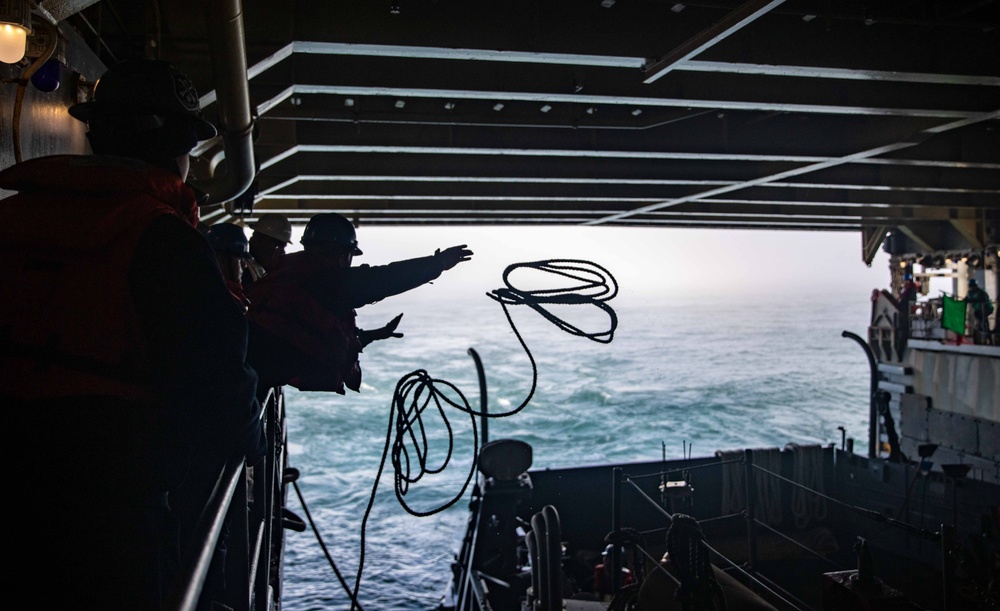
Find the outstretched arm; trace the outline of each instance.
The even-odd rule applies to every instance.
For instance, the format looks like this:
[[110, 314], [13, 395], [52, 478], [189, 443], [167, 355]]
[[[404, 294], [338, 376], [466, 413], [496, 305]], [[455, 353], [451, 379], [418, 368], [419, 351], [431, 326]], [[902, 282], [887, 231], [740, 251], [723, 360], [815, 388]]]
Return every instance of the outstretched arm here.
[[403, 337], [403, 333], [395, 331], [403, 315], [402, 313], [391, 320], [388, 324], [381, 328], [373, 330], [368, 330], [358, 329], [358, 337], [363, 348], [372, 342], [378, 340], [382, 340], [390, 338], [399, 338]]
[[435, 255], [440, 261], [442, 266], [442, 271], [450, 269], [459, 263], [470, 260], [473, 252], [467, 248], [467, 244], [448, 248], [442, 251], [440, 249], [436, 250]]

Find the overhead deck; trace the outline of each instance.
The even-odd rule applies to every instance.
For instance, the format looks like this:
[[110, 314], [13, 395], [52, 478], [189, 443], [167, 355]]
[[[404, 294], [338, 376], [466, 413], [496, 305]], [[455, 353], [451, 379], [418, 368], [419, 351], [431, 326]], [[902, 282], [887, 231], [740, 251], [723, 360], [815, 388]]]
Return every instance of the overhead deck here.
[[[533, 224], [794, 229], [862, 232], [869, 262], [888, 231], [895, 228], [927, 250], [996, 245], [1000, 188], [1000, 38], [996, 2], [976, 0], [787, 1], [551, 0], [430, 0], [249, 2], [243, 4], [252, 103], [260, 116], [258, 196], [251, 215], [276, 210], [301, 223], [317, 212], [338, 211], [363, 224]], [[103, 22], [99, 49], [106, 64], [152, 46], [194, 78], [200, 91], [211, 92], [213, 84], [200, 2], [164, 0], [155, 15], [149, 4], [105, 0], [72, 15], [82, 32]], [[230, 218], [227, 212], [206, 210], [209, 221]], [[208, 114], [216, 112], [213, 93], [204, 96]]]

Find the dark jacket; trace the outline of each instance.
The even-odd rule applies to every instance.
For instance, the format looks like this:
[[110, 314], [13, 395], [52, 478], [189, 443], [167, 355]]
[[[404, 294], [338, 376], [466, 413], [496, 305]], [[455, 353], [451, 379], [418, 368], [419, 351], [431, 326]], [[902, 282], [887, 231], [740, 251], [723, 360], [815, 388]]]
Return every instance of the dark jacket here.
[[[31, 160], [0, 172], [0, 187], [21, 192], [0, 202], [0, 250], [7, 268], [0, 286], [0, 390], [17, 436], [34, 444], [20, 474], [44, 532], [30, 542], [22, 562], [60, 580], [62, 590], [73, 593], [79, 606], [110, 608], [148, 608], [179, 548], [164, 545], [204, 499], [204, 483], [217, 475], [217, 467], [229, 457], [248, 453], [253, 461], [264, 452], [255, 397], [256, 375], [246, 362], [246, 325], [241, 310], [229, 295], [211, 248], [195, 228], [197, 208], [194, 192], [172, 173], [130, 159], [92, 156], [57, 156]], [[150, 560], [151, 549], [167, 555]]]
[[340, 267], [332, 260], [317, 254], [303, 251], [278, 257], [273, 269], [253, 284], [249, 296], [250, 345], [249, 360], [261, 376], [262, 386], [290, 384], [300, 389], [344, 393], [345, 386], [356, 391], [360, 388], [361, 370], [358, 358], [361, 350], [356, 323], [356, 308], [411, 290], [437, 278], [444, 271], [440, 260], [434, 256], [413, 259], [377, 266]]

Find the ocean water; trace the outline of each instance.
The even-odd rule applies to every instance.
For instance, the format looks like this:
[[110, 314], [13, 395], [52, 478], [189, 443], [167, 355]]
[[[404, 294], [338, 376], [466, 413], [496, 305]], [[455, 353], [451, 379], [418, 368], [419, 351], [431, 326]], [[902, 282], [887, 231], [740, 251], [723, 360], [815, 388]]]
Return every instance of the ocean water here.
[[[846, 330], [864, 337], [871, 307], [866, 293], [839, 294], [791, 294], [725, 298], [627, 298], [611, 300], [619, 321], [613, 342], [605, 345], [566, 333], [524, 306], [511, 307], [511, 315], [537, 364], [537, 388], [528, 405], [515, 415], [489, 421], [489, 438], [514, 437], [533, 445], [534, 468], [661, 459], [664, 443], [668, 458], [711, 455], [718, 450], [782, 446], [787, 443], [840, 443], [842, 426], [858, 452], [866, 452], [869, 370], [863, 349], [840, 333]], [[418, 369], [455, 386], [475, 408], [480, 405], [479, 387], [470, 347], [481, 356], [487, 380], [487, 403], [491, 413], [507, 412], [524, 403], [532, 384], [532, 366], [497, 303], [483, 296], [477, 299], [399, 301], [362, 308], [360, 325], [378, 326], [402, 310], [404, 338], [375, 343], [363, 355], [364, 382], [361, 392], [344, 395], [287, 391], [290, 462], [302, 472], [299, 484], [305, 503], [341, 573], [352, 587], [360, 560], [362, 524], [392, 428], [390, 418], [397, 381]], [[390, 457], [377, 487], [365, 529], [365, 558], [358, 600], [365, 609], [427, 611], [438, 607], [466, 521], [469, 490], [461, 491], [471, 466], [472, 432], [469, 415], [451, 406], [443, 410], [451, 431], [452, 444], [443, 419], [432, 406], [423, 412], [421, 432], [427, 442], [406, 448], [412, 482], [401, 499], [417, 513], [429, 513], [461, 495], [451, 507], [423, 518], [409, 514], [396, 495]], [[286, 574], [283, 607], [291, 611], [350, 609], [350, 603], [311, 531], [286, 533]], [[608, 315], [591, 305], [560, 307], [559, 315], [589, 333], [607, 331]], [[304, 518], [305, 510], [291, 491], [288, 506]], [[442, 473], [431, 473], [444, 463], [451, 449], [450, 460]]]

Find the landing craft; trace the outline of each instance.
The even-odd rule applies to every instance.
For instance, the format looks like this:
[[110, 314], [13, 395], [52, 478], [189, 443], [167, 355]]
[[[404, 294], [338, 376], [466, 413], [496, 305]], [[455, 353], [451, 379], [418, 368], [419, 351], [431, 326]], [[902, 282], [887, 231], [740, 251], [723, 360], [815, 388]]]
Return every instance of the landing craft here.
[[[262, 212], [281, 212], [299, 226], [319, 212], [337, 211], [361, 225], [565, 225], [845, 231], [859, 235], [859, 257], [869, 264], [881, 248], [890, 255], [889, 291], [874, 293], [868, 337], [854, 337], [871, 363], [870, 431], [860, 454], [847, 438], [837, 447], [797, 448], [649, 464], [517, 473], [485, 469], [474, 492], [469, 527], [454, 567], [455, 581], [444, 606], [457, 609], [660, 608], [678, 585], [688, 593], [722, 582], [728, 601], [747, 599], [759, 608], [996, 609], [1000, 478], [1000, 358], [995, 311], [979, 328], [950, 318], [974, 278], [997, 303], [1000, 233], [1000, 37], [994, 1], [820, 2], [801, 0], [683, 2], [643, 0], [296, 2], [164, 0], [160, 2], [9, 0], [0, 3], [0, 22], [31, 32], [3, 43], [0, 168], [47, 154], [87, 154], [83, 129], [65, 110], [88, 96], [105, 67], [134, 56], [167, 59], [191, 76], [222, 136], [198, 148], [193, 175], [209, 196], [200, 213], [204, 223], [253, 222]], [[281, 504], [293, 476], [277, 451], [263, 486], [268, 514], [249, 516], [245, 600], [226, 602], [235, 608], [277, 608], [281, 599]], [[781, 477], [777, 503], [817, 499], [812, 490], [824, 490], [828, 510], [802, 524], [769, 522], [755, 514], [753, 481]], [[694, 540], [687, 571], [674, 550], [671, 578], [659, 570], [667, 527]], [[483, 463], [528, 464], [530, 449], [497, 439], [484, 450]], [[911, 304], [897, 300], [906, 272], [924, 283], [945, 281], [947, 297], [928, 291]], [[564, 558], [561, 544], [608, 553], [581, 567]], [[578, 499], [596, 489], [609, 491], [585, 516], [573, 512]], [[743, 485], [743, 498], [729, 507], [718, 491]], [[239, 465], [234, 465], [222, 490], [238, 495]], [[191, 566], [191, 593], [199, 593], [205, 567]], [[824, 538], [806, 552], [791, 544], [819, 532]], [[872, 556], [897, 569], [883, 575], [870, 574]], [[281, 422], [279, 388], [267, 414]], [[915, 484], [927, 491], [926, 503], [913, 503]], [[660, 530], [655, 541], [629, 533]], [[198, 596], [191, 594], [177, 608], [191, 608]], [[284, 448], [278, 425], [272, 447]]]

